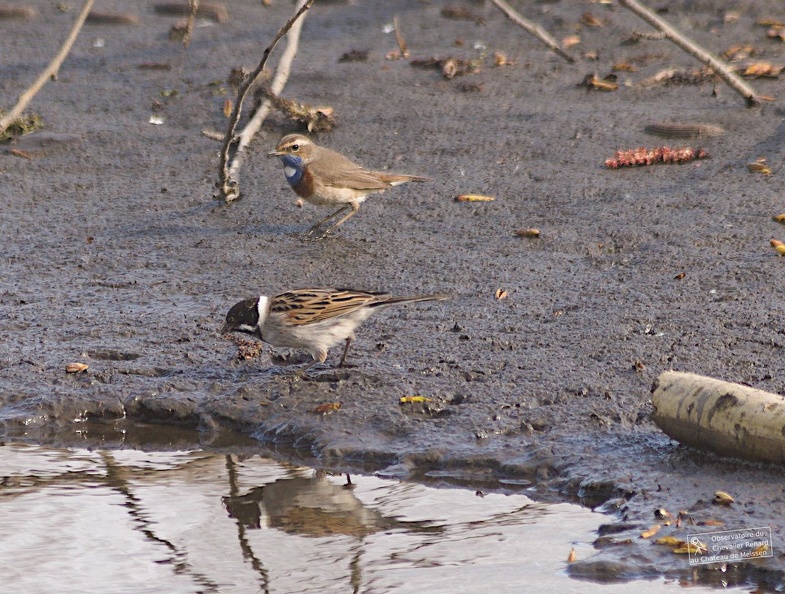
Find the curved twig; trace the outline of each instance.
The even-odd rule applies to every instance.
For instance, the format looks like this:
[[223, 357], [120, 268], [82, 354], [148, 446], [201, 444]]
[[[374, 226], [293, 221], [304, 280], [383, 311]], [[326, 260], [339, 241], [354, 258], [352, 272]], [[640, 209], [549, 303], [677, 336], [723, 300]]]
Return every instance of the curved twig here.
[[748, 108], [761, 104], [759, 97], [751, 87], [730, 69], [727, 64], [676, 30], [647, 7], [641, 4], [636, 0], [619, 0], [620, 4], [629, 9], [641, 18], [660, 31], [670, 40], [686, 52], [710, 67], [732, 88], [745, 98]]
[[269, 100], [265, 100], [239, 136], [239, 143], [230, 171], [229, 162], [229, 153], [231, 145], [236, 139], [235, 132], [242, 110], [242, 104], [254, 82], [262, 73], [272, 51], [283, 36], [292, 30], [285, 53], [282, 57], [271, 85], [271, 90], [277, 94], [282, 90], [288, 77], [293, 59], [296, 54], [302, 23], [300, 18], [313, 4], [314, 0], [299, 0], [295, 15], [278, 31], [270, 45], [265, 49], [262, 59], [257, 67], [245, 80], [240, 87], [224, 140], [220, 156], [219, 177], [218, 187], [221, 196], [228, 204], [240, 197], [239, 185], [234, 176], [240, 168], [245, 149], [265, 118], [272, 108]]
[[19, 118], [24, 110], [33, 98], [50, 78], [55, 78], [63, 61], [68, 54], [80, 31], [91, 9], [94, 0], [86, 0], [83, 8], [76, 20], [69, 35], [58, 53], [36, 80], [19, 98], [17, 103], [6, 116], [0, 119], [0, 133], [4, 132], [12, 122]]
[[575, 59], [561, 48], [559, 44], [544, 28], [524, 17], [519, 13], [504, 0], [491, 0], [511, 21], [525, 29], [525, 30], [539, 39], [553, 51], [570, 63], [574, 63]]

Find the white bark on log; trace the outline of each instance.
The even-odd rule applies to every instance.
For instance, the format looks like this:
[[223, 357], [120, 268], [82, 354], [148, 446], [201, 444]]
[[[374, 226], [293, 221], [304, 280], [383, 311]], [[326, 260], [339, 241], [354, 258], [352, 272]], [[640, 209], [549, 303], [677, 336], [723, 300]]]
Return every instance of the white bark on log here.
[[743, 458], [749, 460], [785, 463], [785, 397], [745, 386], [694, 374], [669, 371], [661, 374], [655, 384], [652, 400], [655, 410], [652, 419], [671, 438], [698, 449], [712, 451], [720, 455]]

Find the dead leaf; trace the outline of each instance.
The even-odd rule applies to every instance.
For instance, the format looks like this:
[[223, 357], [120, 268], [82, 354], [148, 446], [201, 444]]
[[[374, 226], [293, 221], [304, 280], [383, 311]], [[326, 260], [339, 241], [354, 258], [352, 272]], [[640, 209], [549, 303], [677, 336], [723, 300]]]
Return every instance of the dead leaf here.
[[777, 66], [767, 62], [757, 62], [748, 65], [742, 73], [742, 76], [756, 78], [760, 77], [777, 78], [785, 67], [785, 66]]
[[785, 214], [781, 214], [773, 217], [773, 221], [774, 220], [780, 223], [785, 224]]
[[88, 369], [88, 365], [83, 363], [77, 362], [69, 363], [65, 366], [65, 371], [70, 374], [75, 374], [83, 372]]
[[399, 402], [400, 404], [421, 403], [431, 402], [433, 399], [423, 396], [415, 395], [413, 396], [405, 396], [400, 398]]
[[781, 41], [785, 41], [785, 27], [775, 27], [767, 30], [767, 37], [774, 39], [780, 39]]
[[508, 296], [508, 292], [505, 290], [500, 288], [496, 290], [495, 295], [495, 299], [500, 300], [504, 299]]
[[576, 35], [565, 37], [562, 41], [562, 48], [567, 49], [571, 47], [580, 43], [581, 41], [580, 37]]
[[494, 62], [495, 66], [499, 67], [511, 65], [515, 64], [511, 59], [506, 56], [503, 52], [497, 51], [494, 54]]
[[637, 72], [638, 69], [636, 65], [625, 62], [621, 62], [613, 65], [611, 69], [612, 71], [623, 72], [630, 72], [632, 73]]
[[316, 414], [320, 414], [324, 415], [329, 414], [340, 409], [343, 405], [339, 402], [329, 402], [318, 405], [314, 408], [312, 412]]
[[739, 61], [744, 60], [752, 56], [756, 55], [757, 52], [753, 46], [749, 44], [737, 44], [727, 49], [722, 55], [723, 58], [728, 61]]
[[754, 162], [747, 164], [747, 168], [749, 172], [754, 173], [759, 173], [763, 175], [768, 176], [772, 175], [772, 171], [766, 164], [766, 158], [759, 158]]
[[771, 239], [770, 244], [780, 255], [785, 256], [785, 243], [776, 239]]
[[223, 113], [226, 118], [229, 118], [232, 112], [233, 108], [233, 104], [232, 100], [228, 98], [224, 100], [223, 107]]
[[726, 492], [722, 491], [718, 491], [714, 493], [714, 498], [712, 501], [712, 503], [719, 505], [729, 506], [735, 502], [734, 498]]
[[698, 541], [697, 543], [685, 543], [676, 548], [671, 551], [675, 554], [691, 554], [689, 555], [699, 554], [703, 553], [707, 551], [706, 545]]
[[604, 25], [603, 20], [595, 16], [589, 12], [585, 12], [581, 17], [581, 23], [587, 26], [598, 27], [603, 27]]
[[570, 552], [567, 559], [567, 563], [574, 563], [577, 557], [575, 549], [573, 547]]
[[612, 74], [608, 75], [604, 79], [600, 79], [594, 74], [590, 74], [585, 77], [580, 86], [584, 86], [591, 90], [593, 89], [603, 91], [609, 92], [617, 90], [619, 85], [616, 82], [616, 76]]
[[677, 547], [685, 545], [687, 541], [684, 541], [672, 536], [665, 536], [659, 538], [654, 541], [653, 540], [654, 544], [661, 545]]
[[515, 232], [516, 235], [520, 237], [527, 237], [536, 238], [540, 237], [541, 233], [539, 229], [535, 228], [526, 228], [524, 229], [520, 229]]
[[654, 535], [661, 530], [662, 526], [660, 524], [656, 524], [647, 530], [641, 533], [640, 538], [647, 539]]
[[456, 197], [455, 200], [457, 202], [488, 202], [496, 200], [494, 197], [490, 196], [474, 194], [464, 194]]

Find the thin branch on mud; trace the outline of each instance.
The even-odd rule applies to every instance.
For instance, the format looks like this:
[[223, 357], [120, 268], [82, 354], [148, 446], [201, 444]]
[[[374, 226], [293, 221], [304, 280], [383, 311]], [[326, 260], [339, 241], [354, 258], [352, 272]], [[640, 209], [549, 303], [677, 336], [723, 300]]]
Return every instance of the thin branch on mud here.
[[189, 0], [189, 5], [190, 11], [187, 19], [184, 37], [182, 41], [185, 49], [187, 49], [190, 43], [197, 13], [199, 8], [199, 0]]
[[270, 87], [271, 91], [277, 95], [282, 91], [291, 70], [291, 64], [296, 54], [303, 22], [300, 18], [313, 4], [314, 0], [298, 0], [296, 13], [277, 33], [270, 44], [265, 50], [259, 65], [241, 84], [230, 119], [220, 156], [219, 179], [218, 186], [220, 195], [228, 205], [240, 197], [239, 185], [235, 178], [242, 164], [246, 148], [273, 107], [269, 100], [265, 100], [237, 138], [239, 142], [230, 167], [229, 163], [229, 153], [231, 145], [235, 139], [235, 132], [242, 110], [243, 103], [252, 85], [262, 73], [272, 51], [283, 36], [289, 33], [287, 46], [282, 56]]
[[686, 52], [710, 67], [732, 88], [745, 98], [748, 107], [752, 107], [760, 104], [760, 98], [751, 87], [732, 71], [730, 67], [720, 59], [698, 45], [693, 41], [676, 30], [647, 7], [641, 4], [636, 0], [619, 0], [620, 4], [633, 12], [638, 16], [660, 31], [670, 40]]
[[86, 0], [83, 8], [76, 20], [69, 35], [63, 44], [59, 52], [31, 86], [20, 96], [17, 103], [6, 116], [0, 119], [0, 133], [4, 132], [12, 122], [19, 118], [24, 110], [33, 98], [50, 78], [55, 78], [63, 61], [68, 54], [80, 31], [91, 9], [94, 0]]
[[569, 62], [574, 63], [575, 59], [561, 48], [559, 44], [544, 28], [524, 17], [519, 13], [504, 0], [491, 0], [509, 19], [540, 40], [553, 51]]

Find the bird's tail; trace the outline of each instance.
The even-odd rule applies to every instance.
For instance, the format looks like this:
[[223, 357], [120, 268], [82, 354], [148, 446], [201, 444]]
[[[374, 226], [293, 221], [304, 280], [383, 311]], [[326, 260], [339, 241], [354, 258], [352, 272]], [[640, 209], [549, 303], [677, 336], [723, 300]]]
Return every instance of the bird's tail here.
[[393, 304], [414, 302], [433, 301], [441, 301], [449, 299], [449, 296], [444, 294], [430, 294], [432, 295], [395, 297], [391, 296], [382, 296], [375, 302], [367, 304], [370, 307], [384, 306]]
[[380, 173], [381, 180], [394, 186], [409, 182], [416, 182], [421, 183], [435, 181], [431, 178], [420, 176], [400, 174], [394, 174]]

